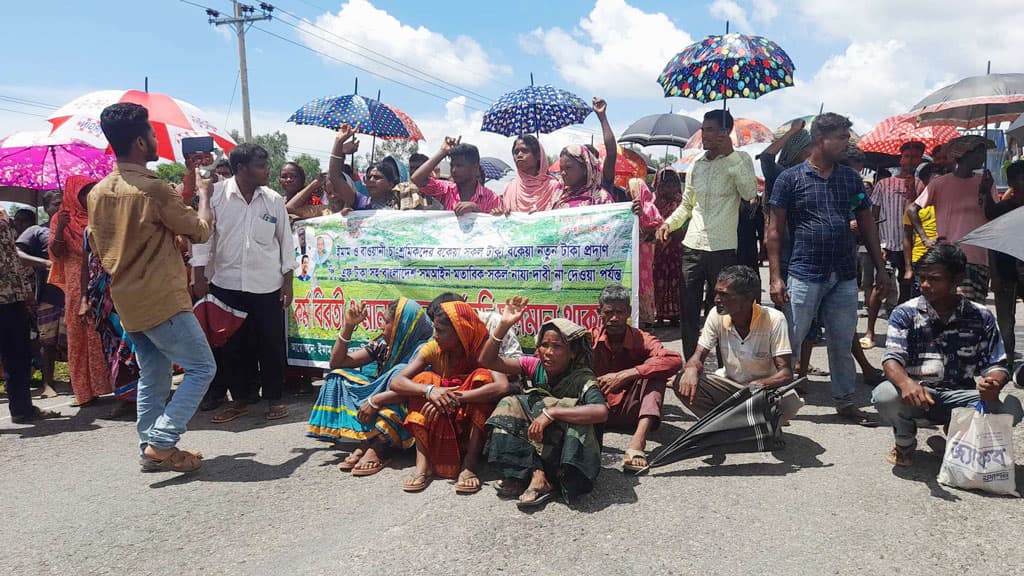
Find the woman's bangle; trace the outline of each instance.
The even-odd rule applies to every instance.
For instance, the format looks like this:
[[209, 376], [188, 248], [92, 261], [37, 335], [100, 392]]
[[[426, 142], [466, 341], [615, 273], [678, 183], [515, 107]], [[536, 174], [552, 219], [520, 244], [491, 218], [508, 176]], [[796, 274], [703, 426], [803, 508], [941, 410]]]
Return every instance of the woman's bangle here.
[[542, 408], [542, 413], [550, 422], [554, 422], [555, 420], [550, 414], [545, 407], [543, 410]]
[[371, 396], [367, 398], [367, 402], [370, 406], [376, 410], [380, 410], [381, 406], [377, 405], [373, 400], [373, 396]]
[[339, 156], [332, 153], [330, 154], [330, 158], [340, 160], [345, 160], [345, 159], [344, 155], [340, 156]]
[[[338, 335], [338, 339], [346, 344], [351, 342], [351, 338], [346, 338], [342, 335], [342, 331], [339, 331]], [[345, 328], [341, 329], [344, 330], [344, 329]]]
[[430, 395], [435, 386], [431, 384], [432, 385], [427, 385], [425, 390], [424, 397], [428, 399], [429, 400]]
[[503, 337], [499, 338], [492, 332], [489, 333], [490, 338], [499, 344], [503, 342]]

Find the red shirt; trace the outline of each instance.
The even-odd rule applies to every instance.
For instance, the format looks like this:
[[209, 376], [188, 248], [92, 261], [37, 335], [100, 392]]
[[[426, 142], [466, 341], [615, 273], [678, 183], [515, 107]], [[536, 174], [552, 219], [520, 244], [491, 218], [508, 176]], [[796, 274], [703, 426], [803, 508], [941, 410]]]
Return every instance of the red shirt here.
[[[445, 210], [452, 211], [461, 200], [457, 184], [451, 181], [430, 178], [425, 186], [420, 188], [420, 192], [425, 195], [436, 199], [441, 202]], [[493, 209], [502, 207], [501, 198], [491, 190], [478, 183], [475, 192], [469, 201], [478, 204], [484, 213], [490, 213]]]
[[648, 333], [632, 327], [628, 327], [620, 348], [616, 353], [609, 343], [604, 328], [592, 328], [593, 346], [593, 366], [595, 374], [599, 376], [628, 369], [635, 368], [643, 379], [667, 379], [675, 375], [682, 367], [683, 363], [680, 354], [664, 348], [659, 339]]

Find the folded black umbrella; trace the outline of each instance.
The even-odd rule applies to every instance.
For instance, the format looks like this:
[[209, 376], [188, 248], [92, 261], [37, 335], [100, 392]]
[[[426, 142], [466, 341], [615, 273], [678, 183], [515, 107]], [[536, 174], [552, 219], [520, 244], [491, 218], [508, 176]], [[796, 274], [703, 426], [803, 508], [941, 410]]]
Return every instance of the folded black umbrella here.
[[648, 468], [665, 465], [684, 459], [714, 453], [736, 453], [769, 451], [774, 449], [780, 433], [781, 398], [804, 379], [800, 379], [786, 386], [778, 388], [747, 387], [740, 390], [717, 406], [696, 422], [678, 438], [664, 447], [650, 460]]

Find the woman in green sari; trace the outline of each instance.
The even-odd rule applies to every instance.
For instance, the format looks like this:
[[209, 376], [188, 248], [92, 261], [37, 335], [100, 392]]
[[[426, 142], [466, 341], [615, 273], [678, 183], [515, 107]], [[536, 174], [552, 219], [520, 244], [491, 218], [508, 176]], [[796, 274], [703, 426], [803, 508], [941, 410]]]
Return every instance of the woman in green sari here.
[[526, 383], [522, 394], [505, 397], [500, 401], [487, 422], [491, 435], [486, 451], [490, 463], [500, 471], [503, 478], [498, 489], [501, 497], [518, 497], [517, 505], [522, 509], [536, 508], [553, 499], [557, 488], [566, 501], [591, 491], [600, 469], [600, 440], [594, 426], [607, 421], [608, 409], [591, 367], [592, 346], [589, 331], [561, 317], [543, 324], [538, 335], [535, 355], [514, 360], [498, 357], [499, 344], [510, 328], [519, 322], [528, 304], [528, 299], [517, 296], [506, 302], [500, 322], [483, 348], [479, 359], [481, 366], [513, 376], [521, 376]]

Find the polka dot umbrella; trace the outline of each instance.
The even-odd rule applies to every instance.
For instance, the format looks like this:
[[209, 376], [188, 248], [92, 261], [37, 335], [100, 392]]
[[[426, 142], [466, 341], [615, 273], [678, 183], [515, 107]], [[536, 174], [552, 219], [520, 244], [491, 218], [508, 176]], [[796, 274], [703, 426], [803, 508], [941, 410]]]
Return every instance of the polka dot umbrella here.
[[731, 98], [744, 98], [755, 99], [774, 90], [793, 85], [794, 64], [786, 52], [774, 42], [763, 37], [728, 33], [724, 35], [714, 35], [689, 46], [673, 58], [666, 66], [658, 79], [666, 97], [677, 96], [693, 99], [703, 103]]
[[508, 136], [535, 133], [550, 133], [567, 126], [582, 123], [592, 111], [592, 106], [578, 96], [567, 91], [549, 85], [533, 86], [531, 74], [531, 86], [505, 94], [485, 112], [482, 124], [482, 130]]
[[318, 98], [306, 103], [286, 121], [301, 125], [312, 125], [337, 130], [346, 123], [356, 128], [356, 132], [388, 140], [396, 139], [405, 140], [423, 140], [423, 136], [419, 128], [408, 115], [394, 107], [357, 94]]

